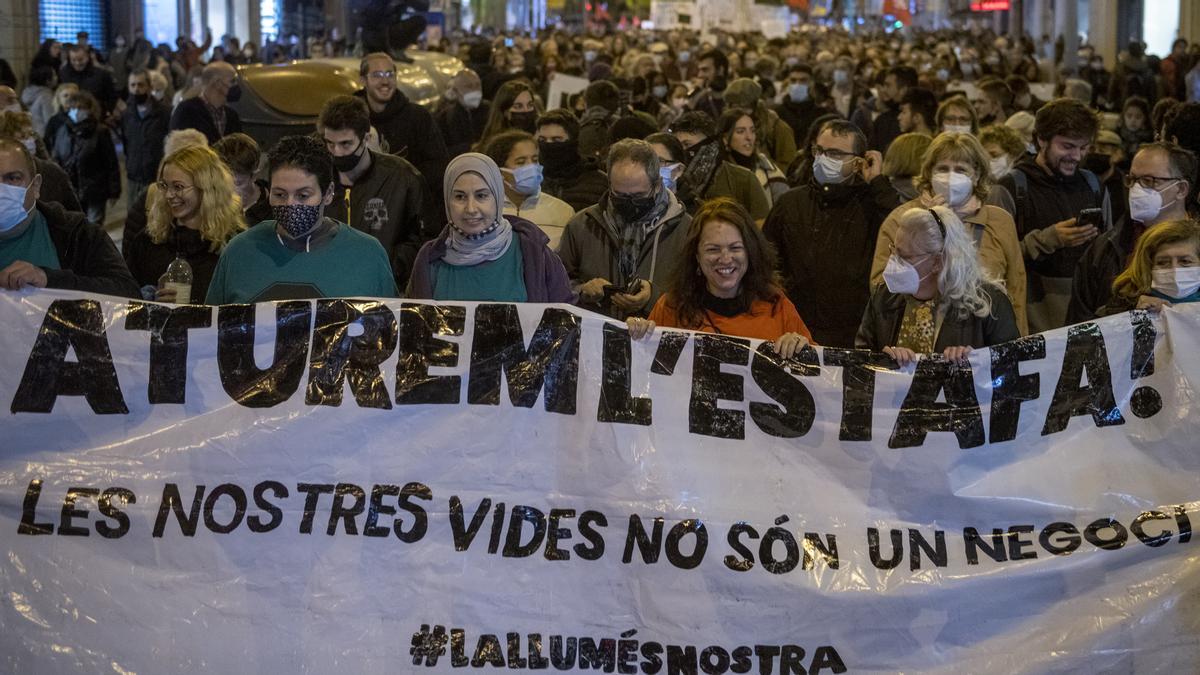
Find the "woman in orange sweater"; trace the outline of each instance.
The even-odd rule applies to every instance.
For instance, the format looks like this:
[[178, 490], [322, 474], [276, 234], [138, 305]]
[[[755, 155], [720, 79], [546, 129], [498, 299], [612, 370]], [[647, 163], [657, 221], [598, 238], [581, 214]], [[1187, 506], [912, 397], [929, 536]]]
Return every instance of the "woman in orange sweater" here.
[[774, 341], [776, 352], [788, 359], [811, 342], [811, 335], [793, 304], [785, 295], [777, 278], [775, 253], [744, 206], [729, 198], [718, 198], [704, 203], [695, 213], [683, 251], [685, 256], [678, 261], [666, 293], [659, 298], [648, 319], [630, 318], [627, 323], [632, 338], [639, 339], [651, 334], [656, 326], [679, 328]]

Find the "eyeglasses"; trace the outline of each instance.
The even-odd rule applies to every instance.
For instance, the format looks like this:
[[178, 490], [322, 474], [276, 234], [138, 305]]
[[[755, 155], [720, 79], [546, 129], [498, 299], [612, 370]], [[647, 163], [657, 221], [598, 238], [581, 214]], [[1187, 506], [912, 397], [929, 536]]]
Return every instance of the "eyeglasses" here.
[[395, 79], [396, 74], [394, 70], [382, 70], [380, 71], [373, 71], [367, 74], [369, 79], [384, 80], [388, 80]]
[[814, 144], [811, 149], [814, 157], [825, 155], [835, 160], [845, 160], [851, 158], [860, 157], [857, 154], [836, 149], [825, 148]]
[[163, 181], [158, 181], [156, 184], [157, 189], [168, 197], [178, 197], [196, 188], [193, 185], [173, 184], [168, 184]]
[[1124, 183], [1127, 189], [1136, 184], [1146, 189], [1157, 190], [1160, 184], [1166, 182], [1175, 182], [1183, 179], [1176, 177], [1163, 177], [1147, 175], [1145, 176], [1136, 176], [1129, 174], [1124, 177]]

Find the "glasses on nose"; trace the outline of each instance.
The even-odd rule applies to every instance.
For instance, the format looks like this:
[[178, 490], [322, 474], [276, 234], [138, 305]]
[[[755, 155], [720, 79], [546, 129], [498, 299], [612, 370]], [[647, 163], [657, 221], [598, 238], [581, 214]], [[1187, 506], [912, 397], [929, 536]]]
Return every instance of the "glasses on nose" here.
[[390, 80], [395, 79], [395, 70], [382, 70], [380, 71], [373, 71], [368, 74], [368, 79], [379, 80]]
[[812, 153], [814, 157], [825, 155], [835, 160], [844, 160], [859, 156], [854, 153], [844, 151], [837, 149], [824, 148], [818, 145], [812, 145]]
[[156, 182], [157, 189], [169, 198], [178, 197], [194, 189], [195, 186], [179, 184], [169, 184], [163, 181]]

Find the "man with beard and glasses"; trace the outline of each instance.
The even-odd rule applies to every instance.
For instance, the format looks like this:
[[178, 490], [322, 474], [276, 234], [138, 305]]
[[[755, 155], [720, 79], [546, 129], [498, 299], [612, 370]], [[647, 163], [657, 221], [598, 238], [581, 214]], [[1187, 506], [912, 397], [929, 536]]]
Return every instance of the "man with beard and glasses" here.
[[375, 237], [383, 246], [391, 263], [398, 288], [403, 288], [407, 283], [416, 254], [427, 238], [424, 225], [425, 213], [425, 181], [415, 167], [403, 158], [370, 150], [365, 143], [370, 126], [368, 107], [361, 99], [351, 96], [337, 96], [325, 103], [318, 119], [318, 131], [331, 155], [338, 182], [332, 203], [326, 208], [325, 215]]
[[310, 136], [291, 136], [281, 139], [269, 153], [270, 201], [274, 219], [262, 222], [234, 237], [225, 247], [214, 271], [205, 302], [212, 305], [330, 297], [397, 297], [397, 291], [388, 255], [378, 240], [326, 216], [324, 212], [335, 198], [335, 171], [331, 156], [322, 142]]
[[822, 123], [812, 147], [813, 175], [809, 182], [782, 195], [766, 219], [763, 232], [779, 253], [784, 289], [811, 331], [814, 341], [825, 346], [852, 347], [870, 296], [870, 270], [880, 225], [902, 201], [888, 179], [882, 175], [882, 156], [876, 151], [867, 151], [867, 139], [857, 127], [843, 119]]
[[[1037, 333], [1065, 326], [1074, 270], [1089, 243], [1100, 231], [1095, 225], [1076, 223], [1081, 210], [1099, 208], [1106, 210], [1107, 197], [1097, 176], [1081, 166], [1097, 133], [1098, 123], [1096, 113], [1081, 102], [1065, 97], [1049, 103], [1037, 112], [1035, 131], [1039, 154], [1018, 164], [1000, 183], [1014, 197], [1016, 225], [1027, 267], [1028, 315], [1030, 333]], [[1106, 215], [1102, 223], [1109, 224], [1112, 219]]]
[[596, 204], [608, 189], [608, 179], [595, 158], [583, 158], [579, 151], [579, 123], [576, 117], [564, 109], [557, 109], [541, 115], [536, 122], [536, 135], [541, 163], [544, 169], [541, 191], [567, 202], [577, 213]]
[[608, 155], [609, 189], [600, 202], [577, 214], [567, 225], [560, 244], [559, 253], [581, 307], [619, 318], [646, 316], [662, 293], [681, 255], [691, 219], [674, 194], [664, 187], [660, 173], [660, 161], [653, 147], [644, 140], [628, 139], [613, 144]]
[[163, 144], [169, 131], [170, 110], [166, 105], [150, 96], [149, 73], [144, 69], [137, 69], [128, 75], [129, 100], [123, 115], [121, 128], [126, 162], [128, 208], [132, 209], [139, 193], [151, 183], [156, 181], [159, 164], [164, 156]]

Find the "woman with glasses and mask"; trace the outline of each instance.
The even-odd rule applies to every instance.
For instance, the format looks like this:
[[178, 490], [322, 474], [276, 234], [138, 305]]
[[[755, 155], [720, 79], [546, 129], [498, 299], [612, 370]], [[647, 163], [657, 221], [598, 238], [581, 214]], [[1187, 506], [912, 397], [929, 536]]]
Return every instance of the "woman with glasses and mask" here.
[[885, 352], [903, 366], [916, 362], [918, 355], [939, 354], [949, 360], [965, 360], [973, 349], [989, 347], [1016, 339], [1019, 335], [1012, 307], [1003, 289], [990, 278], [978, 262], [972, 241], [962, 223], [950, 208], [938, 206], [931, 209], [911, 208], [899, 217], [895, 240], [883, 276], [885, 285], [877, 287], [871, 297], [855, 339], [855, 347]]
[[486, 155], [466, 152], [451, 161], [444, 176], [443, 186], [448, 223], [436, 238], [424, 244], [415, 259], [406, 296], [411, 298], [440, 300], [556, 303], [573, 302], [575, 297], [562, 263], [548, 246], [548, 237], [533, 223], [522, 218], [503, 215], [505, 185], [499, 165]]
[[1145, 309], [1155, 312], [1174, 304], [1200, 302], [1200, 225], [1191, 220], [1176, 220], [1159, 224], [1146, 232], [1139, 240], [1127, 266], [1113, 282], [1111, 300], [1096, 313], [1102, 317], [1135, 309]]
[[[235, 192], [231, 174], [218, 155], [207, 146], [197, 145], [183, 148], [167, 156], [160, 164], [156, 189], [151, 192], [147, 226], [123, 246], [126, 263], [142, 291], [145, 299], [163, 302], [200, 302], [205, 298], [221, 252], [230, 239], [245, 228], [240, 199]], [[175, 289], [166, 287], [160, 279], [177, 256], [187, 261], [194, 273], [190, 299], [177, 298]]]
[[900, 218], [912, 208], [929, 208], [935, 206], [948, 206], [973, 242], [980, 265], [991, 277], [1001, 281], [1011, 301], [1020, 331], [1024, 335], [1028, 330], [1025, 312], [1026, 290], [1025, 263], [1012, 216], [1002, 208], [986, 203], [988, 196], [995, 188], [1007, 194], [1002, 188], [996, 188], [991, 180], [987, 153], [975, 136], [959, 133], [943, 133], [936, 137], [925, 154], [920, 173], [914, 180], [919, 195], [893, 211], [881, 226], [875, 246], [871, 274], [871, 286], [881, 284]]

